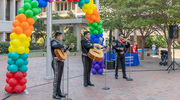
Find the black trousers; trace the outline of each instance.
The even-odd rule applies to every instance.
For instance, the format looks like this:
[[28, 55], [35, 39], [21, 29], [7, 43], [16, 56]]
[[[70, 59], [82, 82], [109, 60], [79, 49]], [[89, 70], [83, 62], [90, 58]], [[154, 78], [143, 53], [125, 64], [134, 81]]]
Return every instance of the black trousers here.
[[[52, 66], [54, 74], [53, 88], [53, 96], [55, 96], [59, 94], [61, 94], [61, 86], [60, 88], [61, 84], [61, 80], [63, 72], [64, 64], [65, 63], [61, 61], [57, 61], [57, 63], [55, 63], [54, 59], [52, 62]], [[56, 64], [56, 66], [53, 65]]]
[[84, 70], [83, 74], [84, 78], [84, 84], [88, 84], [91, 83], [90, 79], [90, 75], [92, 67], [93, 60], [91, 59], [87, 56], [82, 55], [82, 59]]
[[125, 64], [125, 55], [123, 54], [116, 53], [116, 57], [115, 66], [115, 77], [118, 77], [118, 67], [121, 66], [122, 68], [123, 77], [126, 77], [126, 73]]

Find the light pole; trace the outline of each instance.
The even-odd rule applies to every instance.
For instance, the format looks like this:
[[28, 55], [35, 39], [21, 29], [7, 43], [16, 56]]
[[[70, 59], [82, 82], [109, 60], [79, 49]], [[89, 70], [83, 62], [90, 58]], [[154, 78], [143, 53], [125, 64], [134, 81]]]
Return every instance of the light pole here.
[[95, 0], [95, 1], [97, 8], [98, 13], [99, 11], [99, 0]]

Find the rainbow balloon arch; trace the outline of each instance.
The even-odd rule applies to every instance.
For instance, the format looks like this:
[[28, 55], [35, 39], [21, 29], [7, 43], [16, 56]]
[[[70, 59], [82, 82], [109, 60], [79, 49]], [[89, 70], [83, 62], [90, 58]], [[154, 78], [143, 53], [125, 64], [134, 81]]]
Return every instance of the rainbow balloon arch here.
[[[53, 0], [24, 0], [24, 5], [19, 9], [18, 10], [18, 14], [12, 24], [14, 28], [12, 30], [10, 36], [11, 41], [10, 42], [10, 47], [7, 49], [9, 50], [8, 57], [9, 58], [7, 62], [8, 64], [7, 68], [8, 72], [6, 74], [6, 80], [7, 84], [5, 87], [5, 91], [8, 93], [18, 93], [23, 92], [26, 88], [27, 79], [26, 79], [28, 67], [27, 68], [28, 62], [28, 54], [30, 50], [29, 49], [31, 38], [32, 32], [34, 29], [33, 25], [37, 19], [36, 15], [40, 14], [41, 12], [41, 8], [46, 7], [48, 2], [51, 3], [55, 0]], [[100, 14], [97, 10], [97, 8], [95, 4], [93, 4], [93, 0], [67, 0], [69, 2], [74, 2], [72, 3], [78, 4], [79, 7], [82, 7], [82, 10], [85, 14], [86, 12], [85, 16], [88, 21], [88, 25], [90, 30], [91, 38], [91, 39], [94, 43], [98, 43], [99, 41], [99, 37], [102, 37], [104, 42], [102, 25], [103, 23], [100, 19]], [[102, 74], [102, 69], [104, 67], [103, 63], [103, 59], [101, 62], [96, 62], [94, 61], [93, 67], [98, 72]], [[94, 75], [95, 73], [94, 69], [92, 71]], [[62, 1], [66, 1], [66, 0], [62, 0]], [[58, 0], [56, 0], [56, 1], [60, 1]]]

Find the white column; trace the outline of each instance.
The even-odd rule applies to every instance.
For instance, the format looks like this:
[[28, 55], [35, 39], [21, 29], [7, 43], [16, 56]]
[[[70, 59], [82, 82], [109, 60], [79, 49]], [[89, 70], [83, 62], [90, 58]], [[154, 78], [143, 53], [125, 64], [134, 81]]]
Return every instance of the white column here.
[[99, 11], [99, 0], [95, 0], [96, 5], [97, 7], [97, 11]]
[[15, 19], [16, 11], [16, 7], [15, 0], [11, 0], [10, 3], [10, 21], [13, 21]]
[[0, 42], [5, 42], [6, 38], [6, 33], [4, 31], [1, 35], [0, 33]]
[[0, 16], [0, 20], [1, 20], [5, 21], [6, 19], [6, 14], [5, 16], [6, 10], [6, 0], [0, 0], [0, 11], [1, 9]]
[[50, 44], [51, 45], [50, 43], [52, 35], [52, 4], [50, 3], [48, 3], [47, 12], [47, 50], [46, 65], [46, 78], [44, 79], [52, 79], [53, 78], [52, 75], [52, 68], [51, 64], [52, 60], [51, 48]]
[[80, 51], [81, 49], [81, 31], [82, 25], [81, 24], [77, 24], [76, 27], [77, 40], [77, 50]]

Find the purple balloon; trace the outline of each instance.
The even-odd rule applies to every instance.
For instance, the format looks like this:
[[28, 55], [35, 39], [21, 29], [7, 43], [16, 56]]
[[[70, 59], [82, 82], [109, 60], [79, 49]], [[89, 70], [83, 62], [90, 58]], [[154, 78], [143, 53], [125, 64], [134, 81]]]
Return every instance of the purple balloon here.
[[97, 63], [94, 59], [93, 61], [93, 65], [95, 65]]
[[104, 63], [104, 60], [102, 60], [97, 63], [101, 65]]
[[94, 74], [98, 73], [97, 72], [93, 67], [92, 72]]
[[100, 65], [99, 64], [95, 64], [94, 67], [97, 71], [100, 67]]
[[98, 71], [99, 74], [102, 74], [103, 73], [103, 69], [100, 68]]
[[102, 64], [100, 68], [103, 68], [101, 69], [105, 68], [105, 64]]
[[92, 65], [92, 68], [94, 68], [94, 65]]

